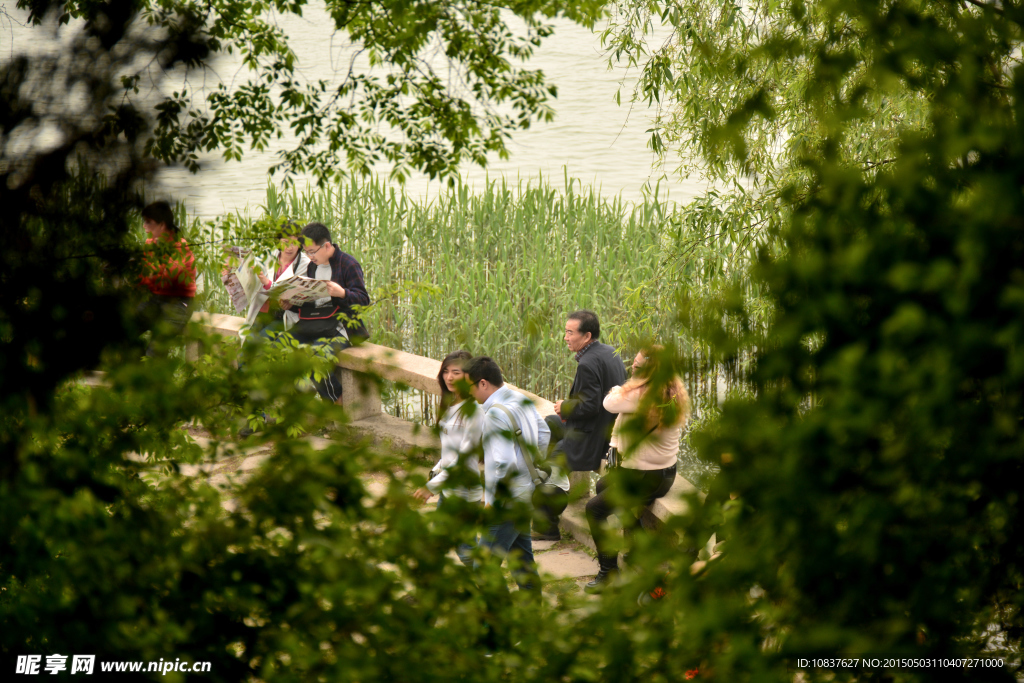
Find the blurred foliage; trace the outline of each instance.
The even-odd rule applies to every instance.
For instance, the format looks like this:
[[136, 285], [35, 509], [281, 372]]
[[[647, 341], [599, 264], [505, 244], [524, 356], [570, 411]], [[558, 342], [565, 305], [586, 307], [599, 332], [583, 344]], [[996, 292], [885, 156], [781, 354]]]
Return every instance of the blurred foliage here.
[[[482, 670], [484, 623], [497, 621], [510, 631], [502, 637], [524, 639], [518, 630], [540, 616], [519, 617], [523, 606], [509, 599], [503, 573], [488, 565], [470, 580], [469, 570], [445, 556], [452, 546], [475, 528], [475, 517], [457, 513], [425, 516], [406, 501], [393, 458], [372, 453], [359, 439], [338, 440], [320, 449], [294, 436], [293, 426], [307, 429], [337, 416], [336, 407], [295, 391], [295, 380], [314, 369], [307, 354], [289, 349], [245, 358], [244, 373], [223, 362], [233, 354], [209, 340], [199, 342], [203, 352], [195, 363], [183, 364], [172, 357], [140, 363], [106, 358], [105, 387], [64, 386], [56, 395], [51, 411], [20, 420], [21, 439], [14, 460], [19, 468], [3, 478], [0, 511], [3, 538], [0, 648], [7, 654], [91, 653], [103, 660], [181, 658], [212, 662], [211, 680], [305, 680], [327, 674], [332, 680], [411, 679], [410, 672], [446, 671], [445, 676], [479, 679], [498, 678], [498, 665]], [[243, 484], [207, 479], [200, 468], [240, 452], [233, 442], [242, 417], [264, 409], [278, 419], [246, 446], [269, 457]], [[378, 503], [368, 497], [361, 474], [384, 473], [390, 493]], [[200, 419], [207, 439], [196, 442], [183, 427]]]
[[[309, 173], [324, 181], [341, 173], [368, 174], [377, 161], [388, 165], [392, 179], [402, 181], [415, 170], [440, 179], [454, 176], [462, 163], [485, 165], [489, 153], [507, 157], [507, 142], [515, 131], [554, 117], [548, 101], [558, 94], [540, 70], [522, 66], [554, 30], [548, 20], [560, 16], [589, 27], [603, 13], [598, 0], [531, 0], [501, 3], [376, 0], [369, 2], [327, 0], [325, 16], [345, 50], [335, 79], [309, 79], [281, 24], [310, 10], [306, 0], [266, 2], [262, 0], [99, 2], [71, 0], [18, 0], [18, 7], [29, 11], [33, 30], [42, 42], [51, 30], [64, 36], [77, 34], [85, 21], [89, 26], [126, 22], [134, 41], [151, 55], [149, 59], [132, 60], [133, 54], [114, 50], [123, 66], [115, 85], [121, 100], [106, 115], [111, 129], [145, 136], [145, 151], [152, 158], [198, 170], [200, 153], [220, 150], [225, 160], [240, 160], [247, 149], [263, 150], [286, 134], [294, 138], [271, 171], [282, 170], [287, 181], [298, 173]], [[236, 78], [221, 78], [219, 71], [238, 69]], [[152, 119], [154, 126], [139, 132], [139, 122]]]
[[[698, 151], [693, 169], [728, 185], [729, 201], [711, 204], [741, 226], [736, 237], [751, 241], [752, 284], [768, 304], [770, 325], [752, 312], [746, 286], [724, 286], [714, 301], [682, 294], [682, 323], [701, 333], [725, 364], [756, 348], [750, 395], [727, 402], [712, 427], [691, 436], [702, 457], [723, 467], [715, 487], [738, 496], [727, 508], [728, 553], [695, 601], [678, 605], [688, 613], [686, 647], [709, 655], [708, 665], [726, 680], [791, 680], [793, 657], [880, 654], [917, 657], [988, 653], [1006, 657], [1007, 669], [804, 672], [805, 680], [1009, 680], [1020, 675], [1024, 554], [1019, 491], [1024, 457], [1022, 437], [1024, 232], [1021, 181], [1022, 9], [1010, 3], [823, 2], [623, 3], [609, 35], [617, 56], [644, 65], [639, 94], [661, 103], [663, 118], [652, 143], [658, 151]], [[673, 34], [654, 51], [641, 48], [644, 32], [659, 23]]]
[[[903, 79], [868, 73], [875, 58], [860, 38], [864, 27], [820, 2], [686, 0], [682, 2], [628, 0], [610, 3], [611, 17], [602, 35], [612, 67], [640, 70], [632, 91], [626, 94], [633, 104], [654, 112], [648, 144], [668, 173], [705, 182], [710, 189], [678, 209], [675, 220], [681, 228], [657, 274], [635, 288], [628, 305], [634, 326], [650, 328], [652, 322], [673, 318], [680, 295], [687, 306], [724, 309], [727, 289], [742, 290], [747, 323], [766, 332], [775, 308], [762, 283], [747, 276], [762, 249], [779, 258], [787, 252], [781, 229], [790, 220], [793, 205], [813, 192], [812, 175], [802, 158], [819, 153], [828, 138], [831, 152], [869, 177], [894, 162], [902, 135], [925, 131], [930, 125], [927, 112], [928, 84], [916, 77]], [[868, 87], [850, 95], [856, 99], [856, 112], [849, 116], [836, 94], [858, 86], [854, 81], [862, 76], [884, 80], [884, 89]], [[770, 342], [763, 335], [735, 360], [744, 375], [751, 362], [750, 352]], [[828, 43], [827, 53], [812, 53], [807, 46]], [[844, 131], [840, 139], [831, 134], [838, 126]], [[710, 348], [694, 343], [701, 352], [710, 353]]]

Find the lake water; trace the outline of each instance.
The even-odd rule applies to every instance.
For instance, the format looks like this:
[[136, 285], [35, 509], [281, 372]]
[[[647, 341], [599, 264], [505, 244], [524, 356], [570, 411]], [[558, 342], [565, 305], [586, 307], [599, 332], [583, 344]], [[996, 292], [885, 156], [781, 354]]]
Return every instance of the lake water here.
[[[555, 187], [563, 187], [565, 172], [609, 196], [620, 194], [627, 200], [640, 201], [645, 183], [655, 184], [661, 177], [662, 196], [682, 202], [705, 190], [702, 182], [680, 181], [654, 166], [656, 159], [646, 146], [651, 114], [641, 105], [629, 106], [629, 88], [636, 76], [624, 70], [610, 71], [597, 34], [565, 20], [555, 20], [556, 31], [538, 51], [529, 66], [542, 69], [558, 90], [553, 123], [537, 123], [529, 130], [516, 132], [509, 145], [510, 159], [491, 158], [487, 169], [467, 165], [461, 172], [463, 180], [479, 189], [489, 178], [536, 183], [541, 176]], [[203, 157], [204, 171], [198, 176], [179, 168], [166, 169], [160, 176], [163, 187], [153, 193], [187, 201], [191, 211], [205, 218], [248, 207], [255, 208], [264, 201], [268, 169], [275, 161], [274, 152], [295, 140], [286, 137], [266, 152], [247, 152], [242, 162], [223, 162], [216, 154]], [[314, 2], [306, 9], [304, 17], [285, 16], [278, 19], [299, 59], [300, 70], [307, 79], [334, 81], [341, 69], [347, 69], [352, 49], [333, 32], [322, 2]], [[7, 9], [14, 21], [0, 25], [0, 56], [35, 48], [34, 31], [24, 26], [26, 14], [16, 9]], [[406, 182], [406, 190], [412, 198], [431, 198], [441, 184], [416, 174]], [[237, 82], [245, 76], [237, 61], [221, 57], [214, 66], [221, 80]], [[622, 80], [626, 83], [620, 107], [613, 100]]]

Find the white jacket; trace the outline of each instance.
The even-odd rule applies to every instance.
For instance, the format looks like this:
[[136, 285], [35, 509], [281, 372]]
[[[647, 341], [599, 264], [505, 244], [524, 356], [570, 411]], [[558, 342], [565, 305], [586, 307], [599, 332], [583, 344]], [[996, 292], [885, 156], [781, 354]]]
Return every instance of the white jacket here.
[[463, 455], [459, 451], [470, 429], [471, 420], [480, 418], [479, 410], [473, 418], [468, 417], [464, 409], [467, 401], [462, 401], [449, 407], [440, 421], [441, 459], [431, 471], [432, 477], [425, 486], [433, 493], [443, 493], [447, 496], [457, 496], [471, 502], [481, 501], [483, 491], [480, 485], [473, 487], [449, 487], [444, 485], [449, 476], [449, 470], [457, 465], [461, 457], [463, 465], [479, 478], [480, 466], [478, 458], [469, 454]]
[[[248, 309], [245, 324], [247, 328], [253, 324], [262, 307], [269, 300], [269, 291], [261, 286], [254, 294]], [[310, 260], [301, 248], [296, 258], [289, 267], [284, 270], [277, 278], [271, 278], [274, 284], [295, 274], [304, 275]], [[268, 259], [261, 264], [264, 272], [269, 278], [276, 272], [280, 250], [274, 250]], [[284, 330], [292, 327], [298, 319], [298, 314], [296, 309], [285, 311], [284, 318]], [[244, 343], [245, 335], [241, 335]]]

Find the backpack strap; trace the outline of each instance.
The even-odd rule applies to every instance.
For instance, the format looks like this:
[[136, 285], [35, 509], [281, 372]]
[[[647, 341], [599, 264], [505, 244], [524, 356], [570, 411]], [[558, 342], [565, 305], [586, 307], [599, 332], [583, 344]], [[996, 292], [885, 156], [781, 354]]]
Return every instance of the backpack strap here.
[[497, 402], [494, 406], [499, 408], [505, 413], [513, 427], [513, 435], [515, 443], [520, 450], [522, 454], [531, 478], [535, 486], [539, 486], [545, 483], [550, 475], [548, 472], [538, 471], [535, 467], [529, 451], [524, 445], [521, 440], [522, 431], [511, 411], [505, 406]]

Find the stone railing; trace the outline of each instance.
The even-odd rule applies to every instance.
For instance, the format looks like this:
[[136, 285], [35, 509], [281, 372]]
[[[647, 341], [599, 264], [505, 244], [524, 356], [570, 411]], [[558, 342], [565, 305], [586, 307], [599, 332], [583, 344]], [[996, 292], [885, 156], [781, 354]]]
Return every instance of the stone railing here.
[[[367, 375], [375, 375], [388, 380], [404, 383], [412, 388], [440, 396], [437, 377], [440, 372], [441, 361], [366, 342], [358, 346], [346, 349], [339, 354], [339, 365], [343, 370], [341, 376], [343, 388], [342, 402], [353, 422], [379, 415], [381, 411], [380, 397], [372, 382], [367, 381]], [[220, 314], [196, 313], [192, 319], [208, 331], [235, 338], [244, 323], [244, 318]], [[509, 384], [513, 388], [530, 398], [542, 416], [554, 415], [553, 403], [534, 394]]]
[[[441, 361], [366, 342], [356, 347], [346, 349], [339, 354], [343, 392], [342, 402], [352, 421], [352, 427], [395, 442], [440, 447], [435, 437], [422, 430], [414, 431], [410, 423], [382, 414], [381, 399], [371, 375], [402, 383], [410, 387], [436, 395], [440, 394], [437, 378], [441, 365]], [[682, 496], [695, 490], [694, 486], [681, 476], [677, 476], [674, 486], [664, 498], [655, 501], [645, 517], [645, 523], [656, 524], [661, 520], [684, 511], [686, 504]], [[240, 317], [218, 314], [196, 313], [191, 320], [209, 331], [235, 338], [245, 321]], [[592, 544], [581, 507], [583, 501], [570, 506], [563, 518], [563, 525], [582, 542]], [[508, 384], [533, 400], [541, 416], [554, 415], [554, 404], [548, 400]], [[576, 480], [587, 477], [589, 473], [574, 473], [572, 478]], [[409, 433], [403, 438], [402, 431]]]

